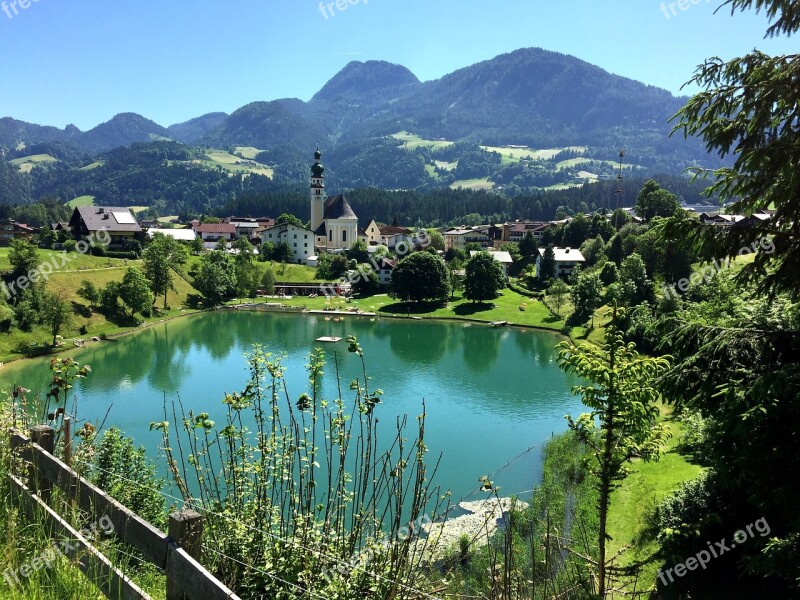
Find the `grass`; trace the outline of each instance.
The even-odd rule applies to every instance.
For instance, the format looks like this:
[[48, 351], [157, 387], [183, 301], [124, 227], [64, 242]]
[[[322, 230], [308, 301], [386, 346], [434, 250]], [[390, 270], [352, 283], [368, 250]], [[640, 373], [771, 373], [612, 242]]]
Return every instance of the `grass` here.
[[485, 190], [490, 190], [494, 188], [494, 183], [487, 177], [484, 178], [454, 181], [450, 186], [451, 189]]
[[448, 171], [452, 171], [456, 169], [458, 164], [458, 160], [452, 162], [440, 161], [434, 161], [435, 166], [440, 169], [443, 169]]
[[413, 150], [420, 147], [425, 147], [434, 150], [444, 149], [450, 146], [455, 142], [443, 140], [428, 140], [406, 131], [401, 131], [401, 132], [390, 135], [395, 139], [403, 142], [403, 147], [408, 150]]
[[32, 169], [43, 164], [58, 162], [58, 159], [48, 154], [37, 154], [11, 160], [10, 163], [18, 167], [21, 172], [26, 173], [30, 173]]
[[[83, 280], [91, 281], [96, 287], [101, 288], [112, 281], [121, 281], [128, 266], [141, 266], [140, 261], [113, 259], [75, 253], [66, 254], [49, 250], [37, 250], [43, 263], [50, 263], [54, 268], [47, 281], [46, 288], [50, 291], [61, 292], [73, 305], [74, 313], [71, 325], [60, 332], [65, 340], [105, 335], [117, 335], [131, 330], [131, 326], [108, 321], [101, 313], [91, 311], [87, 303], [77, 296], [77, 290]], [[0, 334], [0, 361], [9, 361], [17, 358], [33, 344], [50, 344], [53, 337], [45, 326], [37, 326], [27, 333], [14, 328], [8, 333]], [[170, 292], [168, 299], [171, 310], [141, 320], [145, 322], [154, 322], [182, 314], [191, 294], [198, 293], [184, 278], [175, 276], [176, 292]], [[10, 248], [0, 248], [0, 270], [9, 270], [11, 266], [8, 256]], [[88, 331], [85, 335], [79, 332], [80, 327], [85, 325]], [[62, 266], [62, 260], [65, 256], [70, 258], [70, 262]], [[159, 299], [157, 306], [162, 306], [163, 299]]]
[[95, 161], [85, 166], [80, 168], [80, 170], [85, 171], [93, 170], [94, 169], [102, 166], [106, 163], [100, 159], [99, 161]]
[[[274, 174], [274, 169], [254, 162], [247, 158], [243, 159], [228, 152], [221, 150], [206, 150], [203, 158], [191, 162], [198, 164], [207, 168], [221, 168], [231, 173], [257, 174], [272, 178]], [[252, 150], [258, 150], [253, 147]]]
[[250, 146], [235, 146], [235, 152], [242, 155], [244, 157], [251, 160], [255, 159], [257, 155], [264, 151], [263, 150]]
[[667, 425], [673, 436], [667, 443], [664, 454], [658, 462], [647, 463], [635, 461], [628, 477], [612, 495], [608, 524], [612, 540], [608, 545], [610, 557], [626, 546], [631, 545], [630, 549], [622, 555], [620, 565], [627, 566], [638, 563], [642, 568], [638, 588], [643, 590], [655, 586], [658, 569], [663, 562], [655, 556], [659, 547], [653, 536], [647, 533], [650, 526], [649, 519], [658, 503], [677, 488], [681, 483], [695, 478], [704, 470], [700, 466], [690, 463], [679, 450], [684, 426], [672, 417], [672, 407], [662, 406], [662, 421]]
[[90, 206], [94, 205], [95, 196], [85, 195], [74, 198], [66, 203], [67, 206], [73, 209], [80, 206]]
[[321, 296], [316, 298], [296, 297], [289, 299], [269, 298], [268, 302], [276, 302], [291, 307], [312, 310], [321, 310], [327, 307], [345, 310], [349, 308], [358, 308], [365, 312], [372, 312], [386, 316], [411, 316], [425, 318], [467, 319], [486, 322], [507, 321], [514, 324], [558, 331], [563, 329], [565, 321], [553, 317], [548, 309], [541, 302], [520, 295], [507, 288], [498, 299], [485, 303], [474, 303], [460, 296], [448, 302], [446, 306], [427, 303], [408, 303], [391, 298], [385, 294], [362, 298], [354, 298], [350, 302], [337, 298], [332, 299]]

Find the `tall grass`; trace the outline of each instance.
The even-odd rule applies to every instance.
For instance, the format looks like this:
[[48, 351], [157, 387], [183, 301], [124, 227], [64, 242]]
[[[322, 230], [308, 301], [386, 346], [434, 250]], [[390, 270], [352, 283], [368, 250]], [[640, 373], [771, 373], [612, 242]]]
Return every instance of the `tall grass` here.
[[[321, 349], [312, 352], [308, 366], [308, 389], [290, 396], [281, 360], [256, 347], [248, 358], [250, 380], [243, 391], [225, 396], [223, 422], [218, 426], [209, 413], [184, 412], [180, 403], [165, 411], [165, 421], [150, 426], [162, 433], [164, 450], [175, 483], [186, 504], [206, 514], [206, 559], [221, 580], [245, 598], [294, 598], [306, 595], [329, 598], [411, 598], [430, 585], [422, 567], [427, 542], [416, 535], [420, 522], [445, 510], [443, 499], [431, 482], [436, 471], [426, 465], [424, 405], [413, 430], [416, 436], [407, 440], [407, 418], [397, 419], [391, 439], [380, 440], [378, 424], [382, 391], [371, 387], [361, 346], [350, 336], [347, 349], [361, 358], [362, 374], [347, 386], [352, 399], [345, 401], [337, 363], [332, 361], [337, 377], [337, 398], [325, 400], [320, 389], [326, 360]], [[179, 424], [173, 433], [169, 423], [169, 416]]]

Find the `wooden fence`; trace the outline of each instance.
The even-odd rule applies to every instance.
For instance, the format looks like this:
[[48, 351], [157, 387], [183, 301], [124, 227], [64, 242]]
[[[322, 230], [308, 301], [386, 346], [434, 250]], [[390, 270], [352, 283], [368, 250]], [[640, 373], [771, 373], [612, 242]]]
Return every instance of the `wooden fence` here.
[[66, 539], [71, 543], [62, 545], [62, 551], [77, 561], [77, 565], [107, 598], [114, 600], [151, 600], [149, 596], [106, 558], [88, 539], [72, 526], [49, 505], [54, 485], [63, 491], [68, 503], [76, 505], [93, 518], [93, 524], [105, 519], [113, 525], [113, 535], [140, 552], [145, 559], [164, 571], [166, 576], [167, 600], [206, 600], [239, 599], [236, 595], [220, 582], [199, 563], [202, 544], [202, 517], [193, 510], [170, 514], [168, 535], [164, 533], [88, 482], [66, 464], [53, 455], [54, 429], [47, 426], [33, 427], [30, 440], [16, 430], [11, 430], [10, 439], [13, 456], [23, 459], [28, 465], [28, 487], [12, 472], [8, 475], [13, 502], [32, 520], [43, 521], [51, 537]]

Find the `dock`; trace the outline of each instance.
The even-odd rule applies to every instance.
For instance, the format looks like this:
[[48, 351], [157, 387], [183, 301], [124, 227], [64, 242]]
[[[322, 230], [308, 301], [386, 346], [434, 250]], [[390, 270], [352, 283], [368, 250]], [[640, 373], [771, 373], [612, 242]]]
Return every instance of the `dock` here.
[[318, 338], [314, 341], [321, 343], [336, 343], [340, 342], [342, 338], [341, 337], [331, 336], [324, 336], [319, 338]]
[[496, 322], [492, 322], [489, 324], [493, 327], [502, 327], [510, 325], [511, 324], [507, 321], [494, 321]]

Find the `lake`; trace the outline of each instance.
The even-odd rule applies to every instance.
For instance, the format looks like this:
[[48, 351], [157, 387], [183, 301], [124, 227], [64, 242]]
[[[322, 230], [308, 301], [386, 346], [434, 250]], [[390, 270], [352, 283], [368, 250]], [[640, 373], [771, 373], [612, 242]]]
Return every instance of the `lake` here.
[[[101, 421], [111, 406], [106, 425], [119, 427], [156, 458], [161, 434], [149, 431], [150, 422], [164, 420], [163, 403], [179, 396], [188, 411], [205, 412], [223, 423], [223, 394], [243, 390], [249, 376], [245, 356], [255, 343], [282, 357], [290, 394], [295, 400], [309, 386], [305, 369], [311, 350], [322, 345], [328, 357], [322, 396], [333, 401], [337, 393], [332, 354], [337, 354], [345, 400], [350, 400], [349, 382], [362, 374], [359, 358], [348, 352], [345, 340], [335, 344], [315, 344], [317, 337], [355, 335], [363, 348], [371, 386], [385, 392], [376, 414], [385, 425], [388, 438], [398, 415], [408, 415], [413, 426], [426, 400], [428, 463], [432, 465], [441, 452], [442, 462], [434, 482], [452, 491], [454, 500], [482, 498], [477, 492], [479, 476], [488, 475], [503, 488], [500, 495], [525, 494], [537, 484], [541, 475], [541, 446], [553, 434], [566, 430], [565, 415], [584, 412], [580, 401], [569, 390], [576, 381], [557, 368], [555, 346], [560, 339], [552, 333], [512, 328], [493, 328], [485, 324], [348, 317], [338, 323], [317, 315], [217, 311], [158, 324], [132, 335], [69, 352], [80, 363], [91, 365], [93, 372], [76, 386], [78, 418]], [[0, 383], [8, 390], [13, 383], [35, 390], [47, 389], [49, 358], [14, 363], [0, 370]]]

